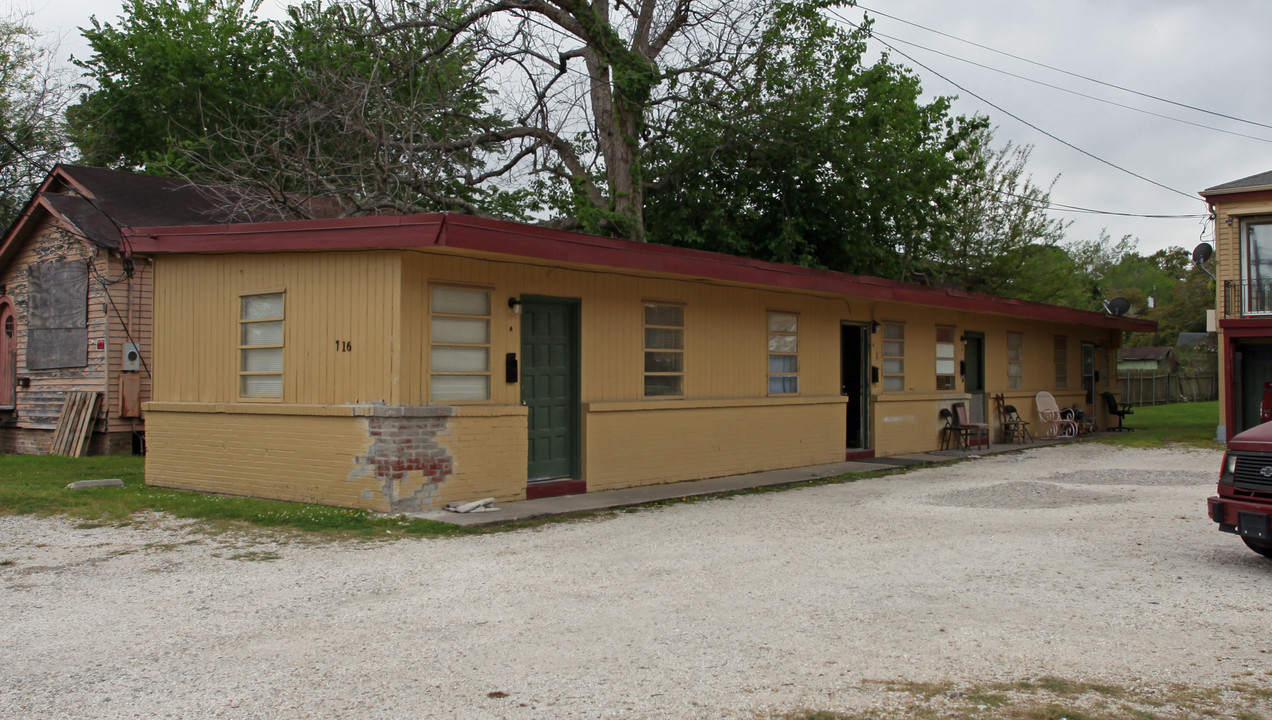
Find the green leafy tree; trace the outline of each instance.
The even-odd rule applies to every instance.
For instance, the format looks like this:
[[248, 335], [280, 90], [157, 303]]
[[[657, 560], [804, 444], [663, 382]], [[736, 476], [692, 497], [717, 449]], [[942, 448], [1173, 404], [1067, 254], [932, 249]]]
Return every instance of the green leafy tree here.
[[61, 116], [69, 95], [67, 80], [52, 64], [54, 50], [41, 43], [39, 35], [24, 17], [18, 16], [0, 20], [0, 233], [12, 223], [32, 192], [54, 164], [70, 157]]
[[80, 28], [92, 50], [90, 58], [73, 60], [89, 80], [78, 102], [66, 111], [71, 135], [87, 164], [118, 168], [199, 174], [199, 168], [183, 165], [179, 149], [196, 152], [205, 157], [223, 157], [233, 151], [219, 143], [226, 122], [245, 123], [250, 116], [241, 109], [270, 106], [285, 90], [276, 73], [278, 54], [277, 39], [271, 24], [255, 16], [260, 0], [245, 5], [238, 0], [126, 0], [117, 23], [101, 23], [93, 16], [90, 28]]
[[[1031, 298], [1039, 295], [1037, 265], [1048, 258], [1058, 260], [1060, 256], [1039, 246], [1061, 246], [1068, 223], [1051, 218], [1046, 211], [1050, 202], [1050, 186], [1044, 188], [1035, 184], [1027, 169], [1032, 147], [1014, 145], [1009, 142], [998, 148], [993, 147], [993, 129], [986, 126], [977, 130], [959, 182], [949, 216], [951, 225], [948, 244], [938, 250], [934, 271], [942, 283], [971, 291], [1008, 297]], [[1070, 267], [1062, 261], [1055, 271], [1064, 272]]]
[[[487, 75], [465, 43], [426, 26], [403, 27], [389, 34], [378, 31], [417, 11], [414, 2], [386, 2], [372, 9], [354, 2], [313, 2], [291, 7], [286, 21], [270, 24], [256, 15], [260, 0], [129, 0], [117, 24], [93, 22], [84, 32], [94, 52], [90, 59], [77, 61], [92, 84], [69, 113], [73, 136], [90, 163], [180, 176], [258, 190], [249, 194], [226, 192], [225, 202], [267, 204], [293, 217], [455, 209], [472, 213], [523, 216], [527, 203], [525, 190], [503, 189], [490, 181], [502, 173], [497, 163], [503, 139], [494, 135], [505, 123], [488, 109]], [[444, 16], [462, 15], [465, 6], [452, 3], [434, 6]]]
[[721, 92], [715, 78], [703, 78], [685, 89], [689, 99], [646, 159], [653, 180], [647, 193], [646, 218], [653, 241], [766, 259], [905, 279], [922, 266], [948, 238], [953, 182], [968, 165], [965, 155], [980, 120], [964, 122], [950, 118], [944, 97], [923, 105], [918, 79], [885, 59], [864, 66], [866, 31], [845, 31], [831, 24], [810, 5], [782, 5], [766, 25], [747, 77]]

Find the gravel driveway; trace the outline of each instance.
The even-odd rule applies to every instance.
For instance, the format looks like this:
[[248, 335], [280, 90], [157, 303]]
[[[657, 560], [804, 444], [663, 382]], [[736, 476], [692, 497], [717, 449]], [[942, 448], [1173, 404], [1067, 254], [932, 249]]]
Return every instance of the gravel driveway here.
[[1219, 452], [1120, 449], [1085, 443], [993, 457], [850, 483], [650, 509], [530, 530], [457, 539], [335, 544], [204, 536], [160, 520], [142, 527], [80, 529], [58, 520], [0, 516], [1, 718], [387, 718], [742, 717], [801, 708], [847, 711], [880, 702], [870, 680], [981, 682], [1047, 676], [1130, 685], [1184, 683], [1208, 687], [1272, 668], [1272, 564], [1214, 528], [1204, 512], [1219, 463]]

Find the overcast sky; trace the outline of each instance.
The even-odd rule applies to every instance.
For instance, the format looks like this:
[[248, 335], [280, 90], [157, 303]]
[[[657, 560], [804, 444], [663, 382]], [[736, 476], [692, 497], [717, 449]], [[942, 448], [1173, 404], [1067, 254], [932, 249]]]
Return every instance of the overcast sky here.
[[[1272, 128], [1241, 122], [1124, 92], [1027, 63], [942, 35], [938, 32], [1052, 67], [1209, 112], [1272, 126], [1272, 86], [1266, 76], [1272, 64], [1272, 45], [1266, 35], [1272, 24], [1272, 0], [1067, 0], [1063, 3], [1017, 0], [861, 0], [876, 21], [875, 32], [900, 40], [880, 38], [913, 60], [892, 51], [892, 60], [916, 71], [929, 95], [958, 95], [954, 110], [960, 114], [986, 113], [997, 128], [996, 140], [1034, 147], [1030, 166], [1036, 182], [1045, 185], [1058, 176], [1051, 198], [1054, 203], [1102, 211], [1146, 215], [1204, 215], [1208, 209], [1196, 193], [1201, 189], [1272, 169]], [[1059, 212], [1055, 216], [1074, 221], [1067, 235], [1072, 240], [1097, 238], [1103, 227], [1114, 237], [1135, 236], [1144, 255], [1173, 244], [1190, 249], [1203, 237], [1200, 218], [1160, 219]], [[117, 0], [18, 0], [17, 6], [31, 9], [36, 27], [62, 40], [62, 54], [88, 54], [76, 27], [86, 25], [93, 12], [103, 21], [114, 21], [120, 12]], [[1072, 94], [937, 54], [932, 50], [1165, 117], [1159, 117]], [[264, 0], [262, 14], [280, 18], [282, 0]], [[847, 21], [860, 22], [864, 10], [849, 8], [838, 12]]]

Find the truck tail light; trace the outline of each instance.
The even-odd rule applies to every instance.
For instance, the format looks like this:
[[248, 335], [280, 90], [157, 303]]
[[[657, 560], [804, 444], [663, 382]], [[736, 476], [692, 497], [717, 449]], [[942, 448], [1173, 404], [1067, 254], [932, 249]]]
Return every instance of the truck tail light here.
[[1230, 452], [1226, 452], [1221, 465], [1221, 471], [1219, 481], [1219, 485], [1233, 485], [1238, 456]]

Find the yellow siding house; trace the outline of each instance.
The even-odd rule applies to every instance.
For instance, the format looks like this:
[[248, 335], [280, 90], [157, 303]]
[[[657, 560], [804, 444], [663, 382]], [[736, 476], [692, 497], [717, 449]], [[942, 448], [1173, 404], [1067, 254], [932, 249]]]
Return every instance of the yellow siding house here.
[[1031, 420], [1037, 391], [1050, 390], [1062, 406], [1079, 405], [1103, 425], [1098, 392], [1113, 386], [1116, 353], [1122, 332], [1152, 329], [1146, 321], [688, 250], [576, 234], [466, 216], [421, 215], [130, 231], [130, 250], [154, 258], [154, 398], [145, 406], [148, 435], [147, 483], [163, 486], [400, 512], [491, 496], [501, 501], [619, 488], [935, 449], [943, 436], [939, 410], [963, 401], [976, 419], [999, 424], [991, 397], [1000, 393]]
[[1201, 192], [1215, 216], [1215, 242], [1219, 365], [1220, 413], [1217, 439], [1224, 443], [1234, 435], [1270, 419], [1263, 414], [1265, 383], [1272, 383], [1272, 171], [1211, 187]]

